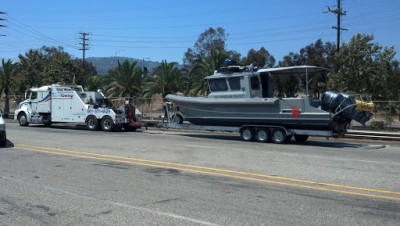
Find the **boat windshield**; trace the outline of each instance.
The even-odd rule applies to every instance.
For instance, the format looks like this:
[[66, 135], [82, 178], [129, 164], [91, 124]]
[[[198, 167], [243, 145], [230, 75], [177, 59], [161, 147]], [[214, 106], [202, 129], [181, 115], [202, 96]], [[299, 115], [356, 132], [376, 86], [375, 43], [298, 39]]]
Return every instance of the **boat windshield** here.
[[225, 78], [220, 78], [216, 79], [209, 79], [208, 81], [211, 92], [228, 91], [228, 88], [227, 83]]
[[233, 78], [228, 78], [228, 82], [231, 90], [233, 91], [237, 91], [241, 89], [240, 80], [240, 78], [238, 77], [231, 77]]

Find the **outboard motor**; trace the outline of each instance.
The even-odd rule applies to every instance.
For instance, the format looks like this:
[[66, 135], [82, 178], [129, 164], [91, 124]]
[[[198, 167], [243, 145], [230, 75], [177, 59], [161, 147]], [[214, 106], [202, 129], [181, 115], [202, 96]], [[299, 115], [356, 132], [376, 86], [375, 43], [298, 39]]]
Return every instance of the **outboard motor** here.
[[355, 99], [346, 93], [337, 93], [332, 91], [328, 91], [323, 94], [322, 99], [322, 110], [324, 110], [333, 113], [334, 115], [333, 121], [341, 123], [349, 122], [353, 119], [353, 115], [357, 114], [356, 113], [356, 104]]
[[328, 112], [333, 113], [332, 123], [337, 124], [349, 124], [353, 119], [360, 123], [364, 125], [371, 117], [373, 115], [369, 112], [363, 111], [358, 111], [356, 108], [357, 104], [355, 98], [346, 93], [340, 92], [342, 93], [337, 93], [333, 91], [328, 91], [323, 94], [322, 99], [322, 104], [321, 109]]

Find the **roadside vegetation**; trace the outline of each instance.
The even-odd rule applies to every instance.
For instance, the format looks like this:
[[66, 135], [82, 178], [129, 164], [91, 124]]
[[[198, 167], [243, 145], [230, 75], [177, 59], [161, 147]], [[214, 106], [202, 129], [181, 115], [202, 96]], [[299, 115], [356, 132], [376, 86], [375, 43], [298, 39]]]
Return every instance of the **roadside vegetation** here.
[[[317, 75], [309, 84], [310, 94], [317, 97], [325, 91], [330, 89], [355, 94], [367, 94], [375, 101], [396, 101], [389, 111], [396, 113], [400, 112], [398, 104], [400, 100], [400, 62], [394, 58], [396, 54], [393, 46], [383, 47], [374, 41], [374, 36], [367, 34], [355, 34], [348, 43], [343, 43], [338, 53], [334, 42], [324, 42], [320, 39], [302, 48], [297, 52], [290, 52], [279, 61], [263, 47], [258, 50], [250, 49], [245, 57], [234, 50], [229, 50], [226, 46], [227, 34], [222, 27], [217, 28], [210, 28], [200, 34], [192, 48], [187, 49], [183, 56], [183, 67], [178, 67], [177, 62], [168, 62], [168, 56], [150, 75], [146, 76], [142, 68], [138, 66], [138, 62], [121, 61], [105, 75], [98, 75], [95, 68], [90, 62], [86, 62], [83, 68], [81, 59], [74, 59], [61, 47], [52, 47], [44, 46], [39, 49], [32, 49], [23, 54], [18, 54], [19, 62], [14, 62], [3, 58], [0, 70], [0, 88], [1, 94], [8, 98], [11, 95], [21, 95], [30, 87], [36, 87], [58, 82], [82, 84], [88, 90], [95, 90], [100, 89], [109, 97], [136, 97], [151, 98], [156, 94], [164, 97], [170, 93], [182, 93], [187, 95], [200, 96], [207, 95], [209, 90], [204, 78], [224, 66], [227, 59], [234, 61], [243, 66], [251, 65], [259, 68], [304, 65], [311, 65], [324, 67], [331, 70], [327, 75]], [[282, 90], [281, 96], [290, 95], [297, 90]], [[289, 86], [294, 82], [293, 78], [279, 81]], [[6, 103], [4, 112], [9, 112], [9, 107]]]

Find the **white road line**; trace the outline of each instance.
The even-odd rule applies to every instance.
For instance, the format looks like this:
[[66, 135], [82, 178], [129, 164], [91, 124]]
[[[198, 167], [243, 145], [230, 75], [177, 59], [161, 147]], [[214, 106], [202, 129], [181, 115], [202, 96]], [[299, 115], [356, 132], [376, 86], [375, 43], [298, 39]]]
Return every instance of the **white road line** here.
[[179, 219], [190, 222], [205, 225], [219, 225], [214, 223], [213, 223], [192, 218], [178, 215], [171, 213], [161, 211], [144, 207], [133, 205], [127, 204], [105, 199], [78, 193], [73, 192], [61, 189], [39, 184], [8, 177], [0, 176], [0, 179], [8, 180], [17, 183], [48, 190], [75, 196], [83, 198], [97, 201], [118, 206], [124, 207], [141, 211], [169, 217]]

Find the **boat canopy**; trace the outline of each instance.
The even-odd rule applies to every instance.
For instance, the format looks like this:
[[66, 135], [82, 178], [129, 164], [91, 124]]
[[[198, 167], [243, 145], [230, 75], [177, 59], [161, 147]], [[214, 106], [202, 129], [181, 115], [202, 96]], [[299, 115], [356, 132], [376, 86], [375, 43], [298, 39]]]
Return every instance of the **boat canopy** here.
[[293, 74], [291, 73], [297, 74], [302, 73], [300, 74], [305, 74], [306, 80], [306, 94], [308, 97], [309, 93], [309, 91], [308, 84], [312, 81], [308, 79], [308, 74], [311, 73], [327, 72], [331, 70], [328, 69], [323, 67], [315, 66], [303, 65], [301, 66], [282, 67], [276, 68], [271, 68], [261, 69], [256, 72], [263, 73], [269, 73], [270, 75], [279, 74]]
[[268, 72], [271, 74], [280, 74], [299, 73], [306, 73], [306, 74], [310, 73], [314, 73], [326, 71], [326, 72], [331, 70], [328, 69], [323, 67], [315, 66], [304, 65], [300, 66], [283, 67], [273, 68], [268, 68], [260, 69], [256, 72], [260, 72], [260, 73], [264, 72]]

